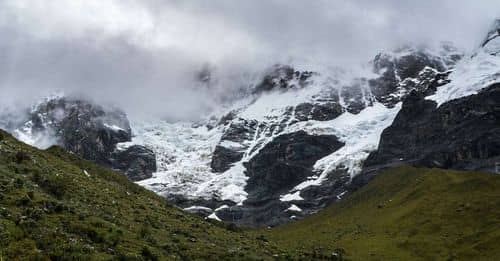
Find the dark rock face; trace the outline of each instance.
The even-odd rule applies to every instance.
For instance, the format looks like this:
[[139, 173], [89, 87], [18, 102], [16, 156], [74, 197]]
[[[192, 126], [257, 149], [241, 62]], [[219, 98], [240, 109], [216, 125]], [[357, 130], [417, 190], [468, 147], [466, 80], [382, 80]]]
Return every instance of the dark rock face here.
[[366, 168], [372, 168], [377, 166], [405, 162], [418, 166], [463, 169], [488, 169], [493, 168], [495, 161], [500, 160], [500, 84], [495, 84], [477, 94], [450, 101], [437, 108], [435, 102], [424, 99], [423, 95], [413, 92], [405, 101], [401, 110], [391, 126], [383, 132], [378, 150], [370, 155], [365, 164]]
[[[302, 131], [280, 135], [261, 149], [257, 155], [243, 165], [247, 168], [246, 174], [249, 178], [245, 189], [248, 193], [248, 198], [243, 205], [233, 205], [219, 210], [215, 213], [221, 219], [238, 225], [249, 226], [275, 225], [287, 222], [294, 218], [302, 217], [325, 206], [336, 194], [329, 194], [336, 189], [323, 188], [305, 189], [304, 200], [294, 203], [300, 206], [301, 211], [289, 209], [291, 202], [284, 202], [280, 201], [280, 195], [287, 194], [294, 187], [313, 175], [313, 166], [316, 161], [336, 151], [344, 145], [335, 136], [327, 135], [310, 135]], [[315, 197], [322, 193], [325, 197]], [[343, 186], [339, 183], [338, 189]]]
[[65, 149], [103, 166], [110, 167], [117, 169], [130, 176], [132, 180], [137, 180], [142, 177], [149, 178], [156, 169], [156, 161], [153, 152], [142, 146], [134, 146], [124, 151], [116, 152], [116, 144], [130, 141], [132, 136], [130, 125], [125, 113], [117, 109], [109, 109], [80, 100], [71, 100], [64, 98], [56, 98], [39, 104], [31, 114], [31, 128], [34, 133], [49, 133], [57, 138], [57, 142]]
[[242, 159], [244, 152], [228, 148], [218, 145], [215, 149], [212, 156], [211, 165], [212, 171], [217, 172], [223, 172], [227, 170], [232, 166], [230, 165]]
[[[404, 92], [402, 98], [403, 100], [407, 94], [414, 90], [426, 96], [431, 95], [435, 93], [438, 87], [443, 86], [451, 81], [447, 78], [452, 71], [441, 72], [429, 67], [425, 67], [417, 76], [416, 78], [408, 78], [401, 82], [400, 85], [401, 90]], [[401, 97], [400, 99], [397, 101], [401, 101]]]
[[353, 114], [357, 114], [367, 107], [372, 105], [374, 100], [372, 94], [369, 93], [369, 88], [364, 87], [368, 84], [365, 79], [357, 79], [352, 85], [348, 86], [344, 86], [341, 90], [341, 97], [343, 98], [346, 108], [348, 112]]
[[[293, 67], [286, 65], [274, 65], [264, 77], [261, 83], [257, 85], [254, 92], [256, 93], [260, 93], [265, 91], [269, 91], [277, 89], [288, 89], [298, 87], [302, 87], [308, 84], [310, 77], [315, 73], [306, 71], [302, 72], [296, 71]], [[292, 81], [298, 83], [298, 86], [292, 83]]]
[[131, 137], [131, 131], [128, 120], [123, 112], [117, 110], [105, 111], [102, 107], [93, 105], [84, 101], [60, 99], [54, 99], [40, 105], [37, 108], [32, 114], [33, 130], [40, 132], [50, 128], [54, 131], [62, 147], [86, 159], [91, 160], [99, 164], [106, 165], [110, 165], [109, 156], [114, 150], [116, 144], [121, 142], [130, 141]]
[[[211, 166], [213, 172], [223, 172], [229, 169], [232, 164], [242, 159], [244, 151], [249, 147], [245, 145], [245, 141], [250, 140], [255, 133], [258, 122], [256, 121], [250, 121], [242, 119], [237, 119], [239, 120], [228, 121], [226, 129], [222, 137], [219, 145], [215, 149], [212, 155]], [[237, 146], [232, 146], [232, 144], [237, 144]]]
[[432, 56], [422, 51], [416, 50], [405, 51], [404, 49], [400, 51], [406, 54], [399, 56], [394, 56], [382, 53], [376, 56], [373, 62], [374, 72], [381, 75], [379, 78], [369, 80], [369, 82], [372, 92], [378, 101], [388, 106], [392, 106], [399, 102], [400, 100], [397, 94], [401, 92], [401, 90], [397, 90], [403, 88], [403, 91], [410, 91], [404, 87], [411, 87], [409, 86], [401, 86], [400, 83], [406, 79], [410, 79], [417, 78], [422, 71], [427, 67], [432, 68], [441, 72], [447, 70], [447, 65], [438, 57]]
[[263, 226], [273, 226], [291, 221], [290, 220], [291, 213], [287, 213], [288, 204], [275, 199], [274, 201], [269, 201], [258, 204], [239, 206], [236, 205], [217, 211], [216, 214], [220, 219], [240, 226], [256, 227]]
[[247, 201], [264, 201], [271, 198], [279, 196], [281, 193], [286, 192], [307, 179], [307, 177], [312, 176], [312, 167], [316, 161], [332, 153], [344, 145], [335, 136], [325, 135], [314, 136], [300, 130], [299, 132], [281, 135], [276, 138], [262, 149], [259, 154], [252, 158], [249, 162], [245, 163], [246, 173], [249, 178], [245, 190], [249, 193], [249, 197]]
[[[274, 198], [267, 200], [246, 200], [242, 206], [233, 206], [217, 211], [216, 215], [223, 220], [241, 226], [259, 227], [260, 226], [274, 226], [289, 222], [295, 219], [299, 219], [316, 212], [334, 202], [341, 199], [338, 195], [343, 193], [347, 190], [350, 180], [350, 176], [344, 171], [340, 169], [330, 173], [326, 181], [319, 186], [311, 186], [302, 190], [300, 194], [303, 200], [287, 202], [281, 202], [278, 198]], [[299, 207], [300, 211], [294, 210], [289, 208], [291, 204]]]
[[116, 150], [112, 155], [112, 166], [117, 169], [123, 171], [128, 178], [133, 181], [138, 181], [153, 177], [152, 176], [152, 173], [157, 171], [156, 162], [156, 157], [155, 153], [151, 150], [143, 146], [134, 145], [129, 147], [124, 150]]
[[341, 105], [337, 103], [331, 103], [316, 104], [308, 103], [304, 103], [300, 104], [295, 107], [295, 118], [300, 121], [314, 120], [321, 121], [327, 121], [332, 120], [339, 116], [343, 113], [343, 109]]

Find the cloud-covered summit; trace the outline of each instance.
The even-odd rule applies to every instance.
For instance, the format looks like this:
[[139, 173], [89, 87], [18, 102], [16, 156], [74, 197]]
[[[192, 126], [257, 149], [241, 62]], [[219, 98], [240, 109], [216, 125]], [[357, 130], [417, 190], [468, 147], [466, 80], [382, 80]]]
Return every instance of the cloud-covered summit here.
[[[339, 1], [300, 1], [296, 0], [244, 1], [219, 0], [215, 1], [101, 0], [46, 1], [40, 0], [0, 0], [0, 97], [2, 104], [28, 102], [57, 90], [117, 104], [139, 115], [157, 114], [168, 118], [183, 119], [192, 118], [216, 105], [219, 95], [229, 89], [240, 87], [238, 81], [245, 72], [258, 71], [274, 63], [297, 61], [304, 63], [348, 66], [365, 62], [382, 49], [390, 49], [407, 42], [434, 44], [443, 40], [451, 41], [464, 48], [477, 46], [493, 20], [500, 15], [500, 1], [487, 0], [477, 3], [464, 0], [423, 1], [369, 0]], [[211, 89], [197, 88], [193, 77], [207, 63], [215, 68], [220, 80], [217, 86]]]

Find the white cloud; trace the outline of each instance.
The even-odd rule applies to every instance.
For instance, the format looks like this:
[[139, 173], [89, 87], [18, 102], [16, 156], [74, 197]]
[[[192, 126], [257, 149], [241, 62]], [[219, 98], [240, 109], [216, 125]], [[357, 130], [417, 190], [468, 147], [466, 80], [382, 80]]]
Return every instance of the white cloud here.
[[[450, 40], [465, 48], [472, 48], [478, 44], [491, 21], [500, 14], [500, 1], [485, 0], [480, 3], [466, 0], [418, 1], [383, 0], [378, 1], [366, 0], [339, 1], [269, 0], [242, 1], [224, 0], [205, 1], [151, 0], [0, 0], [0, 83], [1, 99], [12, 102], [16, 98], [27, 101], [56, 90], [61, 90], [115, 103], [146, 115], [159, 114], [171, 118], [195, 117], [217, 103], [217, 96], [229, 88], [239, 87], [234, 75], [264, 68], [273, 63], [300, 60], [310, 64], [349, 65], [365, 62], [382, 49], [389, 49], [406, 42], [431, 43], [443, 40]], [[207, 62], [214, 65], [224, 84], [215, 90], [196, 89], [192, 80], [193, 73]]]

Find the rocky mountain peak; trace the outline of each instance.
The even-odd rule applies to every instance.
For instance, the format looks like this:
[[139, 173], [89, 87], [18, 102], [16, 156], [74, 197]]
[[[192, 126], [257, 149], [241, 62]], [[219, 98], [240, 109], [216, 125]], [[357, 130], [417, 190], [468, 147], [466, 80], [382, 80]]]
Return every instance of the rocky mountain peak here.
[[294, 69], [292, 66], [288, 65], [276, 64], [272, 68], [268, 69], [264, 76], [262, 81], [257, 85], [255, 89], [255, 93], [259, 93], [276, 89], [289, 89], [297, 87], [303, 87], [308, 84], [311, 77], [315, 74], [309, 71], [305, 71], [301, 72]]
[[62, 96], [53, 96], [42, 101], [35, 105], [25, 118], [29, 119], [19, 126], [15, 126], [13, 132], [18, 138], [31, 145], [47, 147], [51, 145], [58, 145], [86, 159], [91, 160], [103, 166], [110, 167], [120, 171], [126, 175], [132, 180], [138, 180], [148, 178], [156, 171], [156, 161], [154, 152], [142, 146], [121, 147], [117, 150], [117, 144], [132, 141], [132, 131], [126, 113], [119, 109], [101, 106], [82, 99], [74, 99]]
[[450, 43], [443, 43], [436, 49], [424, 46], [414, 46], [408, 45], [398, 48], [393, 51], [379, 53], [371, 63], [373, 70], [379, 77], [375, 78], [369, 80], [370, 89], [377, 100], [387, 106], [393, 106], [402, 100], [412, 89], [418, 89], [422, 92], [433, 92], [438, 85], [442, 85], [447, 82], [448, 71], [455, 66], [456, 62], [462, 58], [463, 54], [455, 47]]

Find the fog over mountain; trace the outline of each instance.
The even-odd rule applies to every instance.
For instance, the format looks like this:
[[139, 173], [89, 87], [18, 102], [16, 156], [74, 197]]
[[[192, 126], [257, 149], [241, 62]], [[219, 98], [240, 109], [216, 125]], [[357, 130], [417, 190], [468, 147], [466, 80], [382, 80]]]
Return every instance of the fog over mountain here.
[[[479, 45], [479, 40], [494, 18], [500, 16], [500, 1], [484, 0], [480, 5], [472, 1], [403, 1], [391, 0], [373, 1], [367, 0], [345, 1], [192, 1], [76, 0], [70, 1], [0, 0], [0, 103], [11, 108], [29, 104], [39, 98], [58, 91], [118, 105], [134, 117], [157, 116], [175, 120], [192, 119], [216, 106], [222, 97], [229, 96], [249, 81], [241, 80], [276, 63], [351, 67], [368, 61], [379, 51], [393, 48], [408, 42], [432, 45], [444, 40], [453, 42], [461, 48], [471, 49]], [[208, 65], [219, 81], [209, 88], [201, 87], [195, 76]]]

